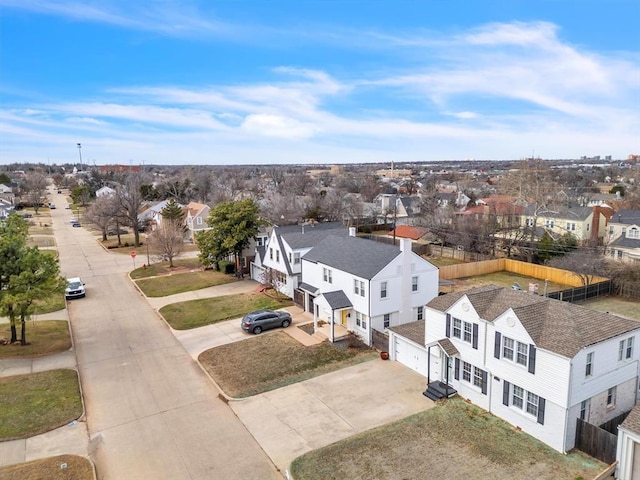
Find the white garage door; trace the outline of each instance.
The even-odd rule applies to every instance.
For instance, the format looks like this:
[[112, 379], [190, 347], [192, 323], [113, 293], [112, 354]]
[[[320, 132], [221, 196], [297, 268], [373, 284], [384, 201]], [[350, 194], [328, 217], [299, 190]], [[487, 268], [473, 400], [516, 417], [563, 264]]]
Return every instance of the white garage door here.
[[421, 348], [401, 337], [396, 337], [395, 342], [395, 360], [401, 363], [424, 376], [425, 378], [427, 375], [427, 353], [426, 348]]

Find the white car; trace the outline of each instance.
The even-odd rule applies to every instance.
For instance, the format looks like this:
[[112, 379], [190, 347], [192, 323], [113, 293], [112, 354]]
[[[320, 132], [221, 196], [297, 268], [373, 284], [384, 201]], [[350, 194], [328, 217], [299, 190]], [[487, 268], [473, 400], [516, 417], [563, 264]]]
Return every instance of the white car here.
[[65, 299], [81, 298], [85, 296], [85, 285], [79, 277], [74, 277], [66, 279], [68, 284], [65, 290]]

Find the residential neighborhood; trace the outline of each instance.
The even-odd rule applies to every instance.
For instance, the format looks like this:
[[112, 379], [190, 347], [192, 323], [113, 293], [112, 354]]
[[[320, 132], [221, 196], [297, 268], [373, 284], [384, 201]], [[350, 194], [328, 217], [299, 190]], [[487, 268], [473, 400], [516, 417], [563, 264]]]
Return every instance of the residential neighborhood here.
[[[88, 379], [84, 364], [98, 352], [87, 320], [96, 317], [92, 302], [110, 316], [118, 304], [96, 290], [97, 272], [83, 268], [73, 250], [84, 250], [88, 264], [105, 255], [112, 257], [127, 280], [119, 280], [123, 298], [135, 292], [141, 318], [163, 319], [186, 351], [183, 362], [198, 362], [215, 381], [209, 388], [228, 399], [216, 409], [235, 411], [237, 428], [253, 436], [268, 459], [264, 475], [302, 476], [305, 454], [338, 440], [348, 442], [350, 435], [445, 405], [460, 399], [518, 432], [523, 441], [536, 441], [562, 456], [588, 455], [596, 471], [631, 479], [640, 467], [635, 451], [640, 451], [633, 417], [639, 398], [640, 320], [634, 307], [619, 311], [609, 298], [637, 304], [636, 253], [640, 221], [636, 183], [619, 176], [626, 193], [618, 210], [604, 204], [585, 206], [567, 204], [566, 188], [561, 202], [545, 197], [545, 208], [512, 195], [473, 193], [479, 174], [459, 170], [458, 177], [470, 179], [463, 204], [441, 202], [436, 174], [421, 174], [422, 180], [407, 177], [425, 169], [405, 168], [401, 179], [389, 174], [375, 178], [380, 192], [393, 187], [395, 194], [369, 192], [375, 214], [369, 217], [346, 195], [339, 206], [325, 174], [321, 185], [314, 186], [311, 173], [303, 195], [295, 197], [278, 216], [267, 176], [255, 177], [263, 187], [257, 196], [248, 188], [253, 182], [245, 178], [245, 190], [218, 192], [217, 200], [204, 202], [196, 191], [176, 190], [174, 181], [156, 173], [118, 169], [120, 177], [97, 172], [55, 174], [43, 188], [28, 167], [24, 173], [6, 172], [11, 181], [3, 184], [7, 228], [16, 216], [28, 227], [30, 244], [57, 251], [62, 272], [82, 284], [82, 299], [67, 300], [61, 313], [46, 313], [45, 318], [69, 317], [76, 343], [60, 361]], [[318, 370], [317, 382], [360, 368], [373, 376], [361, 393], [387, 392], [392, 402], [368, 419], [351, 420], [362, 427], [350, 432], [325, 428], [326, 442], [304, 440], [298, 454], [289, 453], [287, 437], [271, 437], [256, 423], [249, 406], [294, 385], [309, 378], [304, 366], [295, 367], [282, 378], [266, 384], [239, 404], [230, 382], [235, 375], [218, 371], [221, 363], [208, 358], [219, 353], [232, 360], [235, 343], [282, 342], [286, 336], [299, 347], [299, 360], [319, 348], [346, 349], [353, 358]], [[81, 418], [74, 442], [59, 445], [92, 460], [100, 471], [118, 472], [128, 464], [115, 459], [109, 431], [97, 423], [102, 388], [100, 381], [85, 388], [90, 408]], [[239, 329], [240, 317], [262, 307], [286, 313], [273, 330], [258, 336], [254, 327]], [[588, 448], [591, 429], [601, 429], [608, 437], [595, 451]], [[97, 438], [107, 439], [100, 448], [114, 463], [105, 463], [89, 449]], [[388, 391], [390, 383], [377, 382], [375, 376], [395, 375], [402, 395]], [[194, 302], [221, 301], [229, 295], [229, 308], [208, 304], [200, 314]], [[2, 449], [12, 442], [0, 442], [3, 466], [21, 458]], [[209, 328], [230, 324], [224, 339]], [[327, 387], [336, 399], [349, 394], [336, 387]], [[288, 219], [297, 211], [298, 221], [279, 224], [270, 219]], [[493, 168], [493, 185], [501, 175], [505, 184], [513, 173], [497, 174]], [[405, 194], [407, 183], [416, 183], [416, 194]], [[316, 406], [301, 398], [300, 411]], [[272, 413], [286, 423], [289, 411]], [[66, 228], [69, 216], [81, 229]], [[115, 371], [101, 381], [119, 381]], [[110, 339], [107, 323], [97, 328]], [[510, 272], [496, 270], [506, 259]], [[153, 292], [160, 281], [168, 291]], [[162, 197], [163, 182], [172, 186]], [[327, 191], [314, 199], [313, 189]]]

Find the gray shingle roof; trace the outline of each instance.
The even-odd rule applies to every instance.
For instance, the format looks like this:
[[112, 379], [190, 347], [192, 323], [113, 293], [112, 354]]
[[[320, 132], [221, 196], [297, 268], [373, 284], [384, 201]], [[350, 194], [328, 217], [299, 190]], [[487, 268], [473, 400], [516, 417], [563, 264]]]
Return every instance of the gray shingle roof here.
[[637, 239], [625, 237], [620, 237], [615, 240], [608, 245], [614, 247], [635, 248], [640, 248], [640, 239]]
[[412, 341], [421, 346], [425, 346], [425, 320], [416, 321], [404, 324], [390, 327], [389, 330], [393, 331], [399, 335]]
[[293, 249], [300, 249], [313, 247], [322, 240], [329, 235], [348, 236], [348, 229], [340, 222], [327, 222], [325, 223], [317, 223], [305, 225], [298, 225], [279, 227], [275, 228], [276, 235], [284, 239], [289, 246]]
[[353, 306], [349, 299], [343, 291], [339, 290], [340, 291], [326, 292], [321, 294], [327, 301], [329, 305], [332, 309], [337, 309], [348, 308]]
[[328, 236], [303, 256], [304, 260], [324, 264], [365, 279], [371, 279], [391, 261], [401, 253], [399, 247], [379, 242], [348, 236], [344, 237]]
[[447, 355], [450, 356], [459, 355], [459, 352], [454, 345], [448, 338], [443, 338], [445, 339], [441, 339], [437, 342]]
[[493, 285], [489, 285], [469, 290], [437, 297], [427, 304], [428, 307], [444, 312], [465, 294], [482, 319], [492, 322], [511, 307], [537, 346], [572, 359], [582, 348], [640, 328], [640, 322], [593, 310], [573, 304]]
[[636, 225], [640, 224], [640, 210], [623, 209], [616, 212], [611, 218], [609, 223], [631, 225], [636, 224]]
[[621, 425], [621, 427], [636, 434], [640, 434], [640, 406], [636, 406], [631, 410], [626, 418]]
[[[557, 209], [550, 209], [546, 211], [539, 211], [537, 217], [562, 219], [571, 220], [586, 220], [593, 211], [593, 207], [561, 207]], [[533, 216], [535, 207], [530, 205], [525, 208], [524, 215]]]
[[316, 287], [304, 282], [302, 282], [299, 284], [299, 288], [308, 292], [314, 294], [320, 290]]

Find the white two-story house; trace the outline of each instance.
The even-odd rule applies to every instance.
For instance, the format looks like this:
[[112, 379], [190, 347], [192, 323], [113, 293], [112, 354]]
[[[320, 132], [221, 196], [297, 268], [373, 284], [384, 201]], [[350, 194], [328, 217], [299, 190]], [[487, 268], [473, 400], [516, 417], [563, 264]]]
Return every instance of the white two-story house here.
[[301, 281], [302, 271], [301, 257], [329, 235], [344, 237], [348, 236], [348, 229], [340, 222], [319, 222], [300, 225], [274, 227], [269, 236], [263, 252], [257, 252], [251, 267], [251, 278], [261, 283], [270, 283], [282, 293], [292, 298]]
[[[385, 333], [390, 327], [422, 319], [425, 304], [438, 295], [439, 273], [437, 267], [413, 252], [410, 239], [401, 239], [400, 247], [355, 237], [355, 228], [351, 228], [349, 237], [328, 236], [302, 257], [302, 282], [299, 287], [305, 294], [304, 304], [307, 310], [314, 313], [314, 326], [316, 330], [320, 319], [332, 325], [337, 324], [355, 333], [368, 345], [372, 344], [374, 331]], [[332, 328], [330, 338], [335, 339]]]
[[599, 425], [631, 409], [638, 399], [638, 379], [640, 355], [640, 322], [592, 310], [576, 305], [506, 288], [490, 285], [434, 298], [425, 309], [425, 342], [427, 350], [427, 368], [428, 388], [424, 395], [438, 397], [456, 392], [473, 403], [512, 424], [560, 452], [566, 452], [574, 448], [577, 418]]
[[596, 243], [604, 238], [606, 230], [606, 218], [599, 208], [589, 207], [571, 207], [567, 208], [563, 207], [553, 210], [549, 209], [535, 213], [535, 208], [532, 206], [527, 206], [521, 216], [521, 226], [531, 228], [542, 228], [552, 234], [560, 236], [568, 233], [574, 236], [579, 244]]

